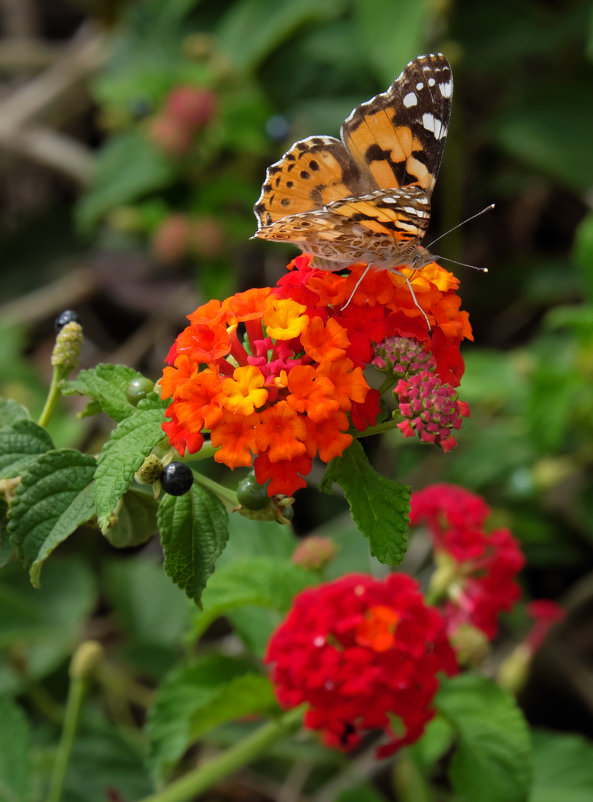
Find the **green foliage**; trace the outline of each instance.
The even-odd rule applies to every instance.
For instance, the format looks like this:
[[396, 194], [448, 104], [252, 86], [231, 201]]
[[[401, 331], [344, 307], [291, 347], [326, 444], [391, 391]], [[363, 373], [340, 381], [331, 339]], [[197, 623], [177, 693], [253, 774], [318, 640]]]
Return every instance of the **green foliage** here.
[[527, 725], [512, 697], [492, 682], [482, 677], [467, 675], [445, 681], [437, 697], [437, 707], [454, 729], [458, 742], [450, 767], [451, 781], [460, 798], [467, 801], [479, 799], [483, 802], [497, 802], [502, 799], [512, 802], [523, 802], [528, 799], [532, 768], [531, 744]]
[[10, 478], [19, 476], [33, 464], [38, 456], [54, 448], [53, 443], [46, 430], [27, 418], [21, 418], [16, 420], [11, 424], [0, 429], [0, 478]]
[[251, 606], [256, 606], [274, 610], [281, 614], [286, 614], [295, 595], [306, 587], [315, 583], [315, 578], [302, 569], [288, 561], [284, 562], [264, 557], [253, 558], [236, 563], [232, 563], [222, 567], [213, 575], [202, 597], [202, 609], [195, 616], [191, 637], [199, 638], [214, 620], [236, 609]]
[[254, 673], [247, 662], [221, 656], [209, 656], [189, 665], [181, 666], [169, 675], [161, 686], [149, 721], [148, 732], [150, 745], [149, 764], [156, 777], [162, 780], [191, 743], [203, 734], [222, 723], [250, 714], [268, 712], [276, 707], [269, 680]]
[[81, 370], [75, 379], [66, 383], [63, 391], [63, 395], [83, 395], [89, 397], [92, 401], [85, 414], [96, 414], [100, 411], [105, 412], [114, 420], [119, 423], [134, 412], [135, 407], [127, 398], [126, 391], [130, 381], [143, 378], [142, 374], [124, 365], [99, 364], [92, 369]]
[[411, 488], [388, 479], [379, 474], [370, 466], [360, 443], [354, 441], [341, 457], [334, 459], [328, 466], [321, 485], [322, 491], [331, 492], [332, 483], [337, 483], [343, 488], [351, 510], [352, 516], [360, 530], [369, 540], [371, 554], [384, 563], [390, 565], [397, 565], [402, 559], [406, 549], [406, 537], [409, 520], [409, 503]]
[[199, 604], [203, 588], [228, 540], [228, 515], [222, 502], [211, 493], [194, 483], [189, 492], [181, 496], [166, 496], [159, 505], [158, 520], [165, 559], [164, 567], [167, 573], [176, 584], [185, 591], [189, 598]]
[[30, 728], [26, 715], [13, 700], [5, 696], [0, 696], [0, 719], [2, 723], [0, 730], [0, 802], [14, 802], [28, 799], [31, 775]]
[[593, 785], [593, 748], [591, 743], [578, 736], [537, 732], [533, 733], [534, 753], [534, 780], [528, 802], [554, 802], [561, 799], [567, 802], [589, 802]]
[[23, 477], [12, 504], [8, 532], [24, 567], [28, 570], [31, 581], [35, 588], [39, 586], [42, 565], [54, 549], [82, 524], [88, 522], [95, 514], [92, 484], [96, 463], [93, 457], [71, 449], [52, 450], [38, 458]]
[[99, 458], [96, 471], [94, 489], [96, 509], [100, 527], [104, 531], [113, 525], [112, 515], [119, 501], [130, 485], [136, 472], [145, 458], [163, 437], [162, 424], [164, 419], [163, 412], [165, 405], [154, 393], [140, 402], [136, 409], [128, 404], [132, 412], [114, 429]]
[[66, 558], [54, 555], [45, 568], [43, 586], [39, 589], [34, 588], [19, 564], [14, 561], [3, 567], [0, 576], [0, 645], [2, 652], [0, 659], [0, 693], [21, 693], [33, 682], [48, 676], [70, 655], [80, 639], [87, 619], [96, 602], [95, 580], [85, 562], [78, 558]]

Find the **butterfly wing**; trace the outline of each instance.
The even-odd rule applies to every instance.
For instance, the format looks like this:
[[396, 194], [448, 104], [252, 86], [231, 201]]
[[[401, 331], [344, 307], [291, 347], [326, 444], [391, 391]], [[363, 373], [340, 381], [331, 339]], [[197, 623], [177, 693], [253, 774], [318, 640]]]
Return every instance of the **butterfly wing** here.
[[453, 80], [450, 65], [443, 54], [430, 54], [413, 59], [387, 91], [358, 106], [343, 124], [341, 134], [344, 143], [362, 174], [368, 176], [368, 182], [382, 188], [418, 186], [431, 196], [440, 164], [448, 130], [453, 90]]
[[341, 141], [333, 137], [313, 136], [295, 143], [281, 159], [268, 168], [260, 197], [254, 208], [260, 230], [285, 217], [318, 209], [331, 202], [364, 192], [367, 187], [357, 166]]
[[409, 262], [415, 252], [416, 245], [423, 237], [430, 218], [430, 201], [424, 190], [417, 188], [395, 189], [391, 188], [332, 202], [318, 209], [285, 217], [265, 227], [262, 231], [266, 239], [293, 243], [316, 257], [315, 266], [333, 270], [357, 262], [372, 263], [378, 267]]

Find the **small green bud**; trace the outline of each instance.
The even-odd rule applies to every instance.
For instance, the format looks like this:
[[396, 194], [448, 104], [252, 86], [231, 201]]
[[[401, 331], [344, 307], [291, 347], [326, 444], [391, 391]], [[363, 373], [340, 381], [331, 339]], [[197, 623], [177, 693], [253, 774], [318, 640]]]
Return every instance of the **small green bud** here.
[[71, 321], [62, 327], [57, 336], [51, 359], [51, 363], [54, 368], [59, 368], [64, 377], [79, 366], [80, 355], [84, 339], [83, 330], [81, 325], [75, 321]]

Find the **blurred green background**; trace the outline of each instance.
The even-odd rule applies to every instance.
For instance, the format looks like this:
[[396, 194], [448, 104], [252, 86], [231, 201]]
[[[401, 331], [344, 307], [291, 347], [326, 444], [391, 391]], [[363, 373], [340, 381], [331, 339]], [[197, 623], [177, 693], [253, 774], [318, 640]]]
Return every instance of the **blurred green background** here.
[[[248, 240], [256, 226], [252, 211], [267, 167], [295, 140], [313, 134], [335, 134], [353, 107], [386, 88], [414, 55], [441, 49], [452, 63], [455, 79], [452, 125], [435, 194], [429, 240], [492, 202], [495, 210], [447, 236], [438, 246], [442, 255], [489, 268], [487, 275], [456, 266], [464, 308], [470, 311], [476, 341], [465, 345], [466, 372], [460, 393], [473, 409], [453, 453], [445, 454], [392, 435], [370, 445], [374, 463], [385, 474], [418, 488], [435, 481], [453, 481], [483, 494], [495, 509], [496, 524], [509, 526], [521, 542], [529, 564], [523, 578], [528, 595], [553, 597], [570, 610], [561, 648], [546, 649], [523, 697], [530, 720], [593, 735], [593, 65], [593, 5], [590, 0], [469, 2], [386, 0], [128, 0], [24, 0], [0, 4], [0, 227], [2, 290], [0, 300], [0, 393], [40, 411], [49, 377], [54, 315], [74, 307], [85, 319], [85, 368], [102, 361], [127, 363], [158, 379], [165, 356], [187, 313], [209, 298], [277, 281], [294, 249]], [[78, 598], [79, 619], [61, 627], [62, 635], [79, 625], [100, 598], [114, 606], [136, 633], [129, 648], [143, 651], [133, 604], [118, 598], [114, 559], [92, 539], [88, 550], [105, 561], [92, 583], [82, 562], [74, 572], [86, 590]], [[105, 434], [100, 425], [74, 419], [72, 404], [52, 420], [51, 431], [57, 443], [97, 451]], [[298, 495], [295, 522], [299, 534], [327, 526], [343, 507], [312, 489]], [[176, 635], [150, 647], [162, 656], [149, 673], [160, 677]], [[65, 653], [59, 650], [41, 662], [35, 678], [50, 676]], [[147, 580], [132, 559], [125, 564], [141, 587]], [[11, 565], [4, 583], [26, 582]]]

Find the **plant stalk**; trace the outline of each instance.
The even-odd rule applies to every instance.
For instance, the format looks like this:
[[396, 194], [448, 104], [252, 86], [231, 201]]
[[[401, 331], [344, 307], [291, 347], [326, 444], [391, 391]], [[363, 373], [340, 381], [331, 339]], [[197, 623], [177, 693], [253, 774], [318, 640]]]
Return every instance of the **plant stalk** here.
[[213, 786], [250, 762], [283, 735], [297, 728], [302, 720], [303, 706], [290, 711], [278, 719], [269, 722], [230, 749], [194, 769], [162, 790], [144, 798], [139, 802], [186, 802]]

